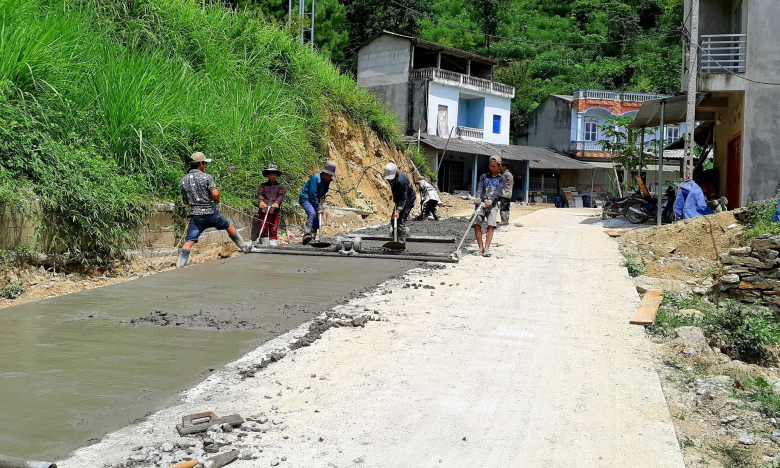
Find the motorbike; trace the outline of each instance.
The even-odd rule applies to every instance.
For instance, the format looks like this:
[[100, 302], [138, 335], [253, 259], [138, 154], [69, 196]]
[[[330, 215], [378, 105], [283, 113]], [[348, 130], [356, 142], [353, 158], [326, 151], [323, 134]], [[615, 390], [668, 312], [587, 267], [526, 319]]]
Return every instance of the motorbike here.
[[[631, 196], [631, 201], [626, 214], [627, 219], [634, 224], [642, 224], [657, 216], [657, 199], [652, 197], [636, 196]], [[662, 210], [662, 222], [667, 223], [672, 223], [676, 221], [676, 216], [673, 209], [674, 203], [676, 199], [676, 187], [670, 184], [665, 193], [664, 204]]]
[[610, 218], [614, 218], [618, 216], [625, 216], [631, 201], [628, 197], [624, 197], [620, 198], [610, 198], [604, 202], [602, 209], [601, 219], [605, 220]]

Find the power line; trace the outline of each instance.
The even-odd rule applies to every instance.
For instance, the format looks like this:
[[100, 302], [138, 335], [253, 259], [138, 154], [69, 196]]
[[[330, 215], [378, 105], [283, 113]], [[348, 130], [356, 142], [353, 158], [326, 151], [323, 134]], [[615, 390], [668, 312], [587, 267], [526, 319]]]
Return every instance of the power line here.
[[444, 25], [466, 32], [478, 35], [512, 42], [535, 45], [560, 46], [586, 46], [597, 45], [616, 44], [637, 41], [667, 35], [680, 34], [682, 30], [672, 30], [659, 32], [654, 34], [612, 41], [590, 42], [567, 43], [559, 42], [547, 42], [523, 40], [496, 35], [488, 34], [466, 28], [450, 23], [444, 21], [413, 9], [394, 0], [388, 0], [392, 3], [423, 17], [440, 24]]

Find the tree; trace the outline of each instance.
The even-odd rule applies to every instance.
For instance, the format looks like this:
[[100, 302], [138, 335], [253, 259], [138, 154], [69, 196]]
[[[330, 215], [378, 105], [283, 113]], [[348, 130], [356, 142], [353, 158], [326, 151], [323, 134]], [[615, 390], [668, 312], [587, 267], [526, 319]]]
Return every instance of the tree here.
[[[610, 152], [613, 165], [622, 167], [629, 175], [636, 171], [640, 172], [646, 165], [646, 160], [640, 149], [640, 139], [643, 131], [646, 135], [652, 135], [653, 131], [649, 129], [635, 129], [631, 128], [634, 118], [630, 117], [607, 117], [604, 125], [598, 126], [602, 138], [599, 142], [604, 150]], [[624, 189], [635, 185], [629, 180], [624, 180]]]
[[[343, 0], [346, 11], [348, 39], [341, 68], [355, 72], [356, 66], [358, 49], [371, 37], [385, 30], [404, 35], [415, 37], [419, 37], [420, 24], [418, 16], [408, 9], [388, 0]], [[426, 0], [399, 0], [399, 2], [415, 10], [427, 14], [432, 10]]]
[[476, 23], [480, 25], [480, 29], [485, 36], [488, 53], [490, 49], [490, 36], [494, 36], [498, 34], [498, 27], [501, 21], [500, 12], [503, 2], [502, 0], [473, 0], [469, 3], [472, 14], [472, 17]]
[[348, 41], [346, 9], [338, 0], [315, 0], [315, 45], [323, 54], [335, 62], [341, 62], [344, 58], [344, 50]]

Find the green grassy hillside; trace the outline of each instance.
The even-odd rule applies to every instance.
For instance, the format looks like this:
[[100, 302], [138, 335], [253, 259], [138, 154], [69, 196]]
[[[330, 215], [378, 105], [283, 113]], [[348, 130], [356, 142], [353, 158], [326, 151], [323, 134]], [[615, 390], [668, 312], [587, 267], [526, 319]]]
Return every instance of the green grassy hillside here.
[[280, 165], [294, 189], [322, 161], [325, 146], [323, 133], [330, 113], [339, 112], [356, 121], [367, 123], [384, 138], [398, 138], [394, 120], [370, 95], [358, 89], [351, 77], [341, 75], [327, 59], [296, 43], [292, 35], [277, 24], [261, 20], [257, 13], [231, 10], [215, 3], [186, 0], [0, 0], [0, 205], [23, 208], [29, 200], [38, 199], [49, 217], [43, 234], [54, 239], [53, 250], [80, 261], [106, 261], [131, 244], [151, 200], [178, 199], [178, 180], [183, 174], [184, 162], [193, 151], [202, 151], [216, 160], [209, 168], [228, 203], [242, 205], [252, 202], [264, 166], [271, 161]]

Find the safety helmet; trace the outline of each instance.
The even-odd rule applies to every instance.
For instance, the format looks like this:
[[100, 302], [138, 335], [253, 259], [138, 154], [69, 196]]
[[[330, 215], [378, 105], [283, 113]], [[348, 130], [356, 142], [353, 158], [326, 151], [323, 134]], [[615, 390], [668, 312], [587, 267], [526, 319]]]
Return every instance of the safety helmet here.
[[388, 163], [385, 167], [384, 175], [385, 179], [390, 180], [394, 179], [398, 171], [398, 167], [393, 163]]

